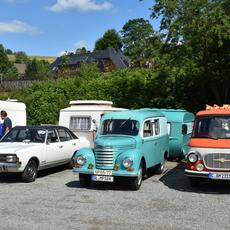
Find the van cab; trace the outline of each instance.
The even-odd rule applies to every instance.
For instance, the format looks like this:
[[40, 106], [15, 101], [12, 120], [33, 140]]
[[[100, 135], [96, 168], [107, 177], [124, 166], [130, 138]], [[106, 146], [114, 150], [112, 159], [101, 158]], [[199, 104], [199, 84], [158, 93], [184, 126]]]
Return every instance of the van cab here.
[[173, 159], [178, 158], [182, 158], [187, 154], [188, 150], [188, 144], [192, 133], [192, 129], [194, 120], [195, 117], [193, 113], [187, 111], [182, 109], [160, 109], [160, 110], [165, 116], [167, 120], [168, 129], [169, 137], [169, 157]]
[[73, 170], [75, 173], [79, 173], [80, 184], [84, 187], [89, 186], [92, 181], [114, 182], [118, 178], [124, 178], [128, 179], [128, 183], [132, 189], [137, 190], [140, 188], [143, 176], [147, 173], [149, 169], [155, 169], [155, 172], [162, 173], [164, 169], [165, 161], [167, 159], [169, 152], [169, 139], [167, 129], [167, 121], [162, 112], [150, 110], [141, 109], [139, 110], [130, 110], [119, 112], [106, 113], [102, 118], [100, 126], [97, 133], [94, 149], [88, 148], [83, 148], [76, 152], [74, 159], [75, 163]]
[[217, 106], [208, 106], [206, 110], [201, 111], [196, 114], [192, 136], [189, 143], [189, 151], [187, 157], [187, 163], [185, 171], [186, 175], [189, 176], [190, 181], [192, 185], [199, 185], [201, 178], [205, 178], [211, 180], [230, 180], [230, 105], [225, 105], [221, 107]]

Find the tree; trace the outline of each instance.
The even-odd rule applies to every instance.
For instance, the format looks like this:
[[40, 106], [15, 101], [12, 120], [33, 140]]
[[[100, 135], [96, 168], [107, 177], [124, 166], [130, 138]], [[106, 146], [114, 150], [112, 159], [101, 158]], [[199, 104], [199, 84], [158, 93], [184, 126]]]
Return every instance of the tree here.
[[13, 53], [14, 52], [10, 49], [6, 49], [6, 54], [12, 55]]
[[87, 53], [87, 51], [86, 47], [81, 47], [83, 48], [77, 48], [75, 52], [75, 54], [83, 54]]
[[154, 49], [159, 51], [160, 43], [161, 45], [160, 38], [154, 31], [149, 21], [142, 18], [136, 18], [138, 19], [133, 19], [128, 21], [123, 27], [121, 32], [123, 44], [124, 44], [124, 52], [131, 60], [134, 66], [142, 66], [147, 61], [145, 60], [153, 58], [157, 55], [154, 51]]
[[100, 38], [96, 41], [94, 50], [104, 50], [108, 48], [109, 47], [113, 47], [116, 51], [121, 50], [122, 46], [122, 42], [120, 37], [118, 33], [115, 29], [108, 29], [104, 34], [102, 38]]
[[11, 63], [10, 63], [4, 48], [2, 44], [0, 44], [0, 74], [5, 74], [11, 66]]
[[36, 78], [43, 79], [47, 78], [47, 75], [49, 71], [49, 66], [50, 66], [48, 62], [44, 60], [38, 60], [34, 59], [28, 63], [25, 75], [26, 75], [27, 78]]
[[[229, 0], [224, 0], [220, 1], [216, 0], [208, 1], [192, 0], [194, 1], [186, 0], [182, 1], [178, 0], [172, 1], [156, 0], [154, 5], [152, 8], [152, 18], [156, 18], [161, 17], [160, 29], [164, 32], [165, 39], [167, 43], [166, 45], [169, 49], [167, 51], [170, 55], [171, 62], [175, 66], [180, 68], [180, 70], [187, 66], [185, 69], [191, 69], [191, 67], [199, 68], [199, 74], [206, 86], [203, 93], [210, 99], [210, 103], [216, 103], [221, 104], [230, 101], [229, 87], [230, 59], [230, 13]], [[210, 97], [210, 90], [211, 92], [212, 97]]]
[[29, 59], [25, 52], [21, 51], [15, 53], [15, 59], [16, 57], [15, 63], [28, 63], [29, 61]]

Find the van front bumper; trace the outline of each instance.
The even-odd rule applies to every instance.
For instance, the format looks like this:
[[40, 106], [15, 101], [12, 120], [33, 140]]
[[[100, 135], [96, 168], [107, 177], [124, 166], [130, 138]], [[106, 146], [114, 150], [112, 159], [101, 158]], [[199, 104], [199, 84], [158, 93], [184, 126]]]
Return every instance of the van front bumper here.
[[202, 171], [201, 172], [192, 170], [185, 169], [185, 175], [187, 176], [194, 177], [209, 178], [208, 176], [210, 172]]
[[[107, 171], [112, 171], [112, 175], [110, 176], [116, 176], [131, 177], [137, 177], [138, 175], [138, 173], [134, 171], [132, 172], [125, 172], [110, 170]], [[77, 168], [73, 168], [73, 173], [80, 173], [85, 174], [98, 175], [96, 174], [95, 174], [93, 168], [92, 170], [86, 169]]]

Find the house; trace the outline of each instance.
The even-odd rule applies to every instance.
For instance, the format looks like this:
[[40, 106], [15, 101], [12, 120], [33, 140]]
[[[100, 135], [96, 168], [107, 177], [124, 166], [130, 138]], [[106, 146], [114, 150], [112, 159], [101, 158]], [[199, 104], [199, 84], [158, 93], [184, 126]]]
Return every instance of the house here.
[[69, 71], [75, 73], [80, 66], [81, 63], [97, 63], [97, 64], [99, 68], [102, 72], [110, 71], [116, 68], [126, 68], [129, 66], [129, 62], [127, 58], [119, 51], [117, 51], [113, 48], [107, 48], [106, 50], [90, 52], [82, 53], [76, 53], [78, 54], [71, 53], [64, 56], [59, 57], [52, 63], [50, 67], [53, 72], [58, 73], [62, 70], [64, 64], [66, 69], [66, 67], [67, 67]]
[[16, 68], [18, 72], [18, 76], [20, 79], [24, 77], [25, 76], [25, 72], [26, 72], [27, 65], [23, 63], [14, 63], [14, 67]]

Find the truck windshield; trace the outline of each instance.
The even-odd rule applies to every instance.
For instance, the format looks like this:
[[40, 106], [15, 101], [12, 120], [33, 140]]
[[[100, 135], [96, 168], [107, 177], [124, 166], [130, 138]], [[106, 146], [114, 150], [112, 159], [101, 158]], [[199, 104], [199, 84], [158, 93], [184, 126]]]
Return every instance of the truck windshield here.
[[202, 138], [204, 138], [223, 139], [230, 138], [230, 116], [222, 116], [215, 115], [211, 116], [201, 117], [196, 118], [195, 125], [192, 138], [193, 137]]
[[104, 120], [101, 129], [100, 134], [103, 135], [109, 135], [113, 134], [120, 135], [118, 134], [125, 135], [129, 135], [134, 136], [138, 135], [139, 127], [139, 122], [135, 120], [127, 119], [111, 119], [109, 120]]

